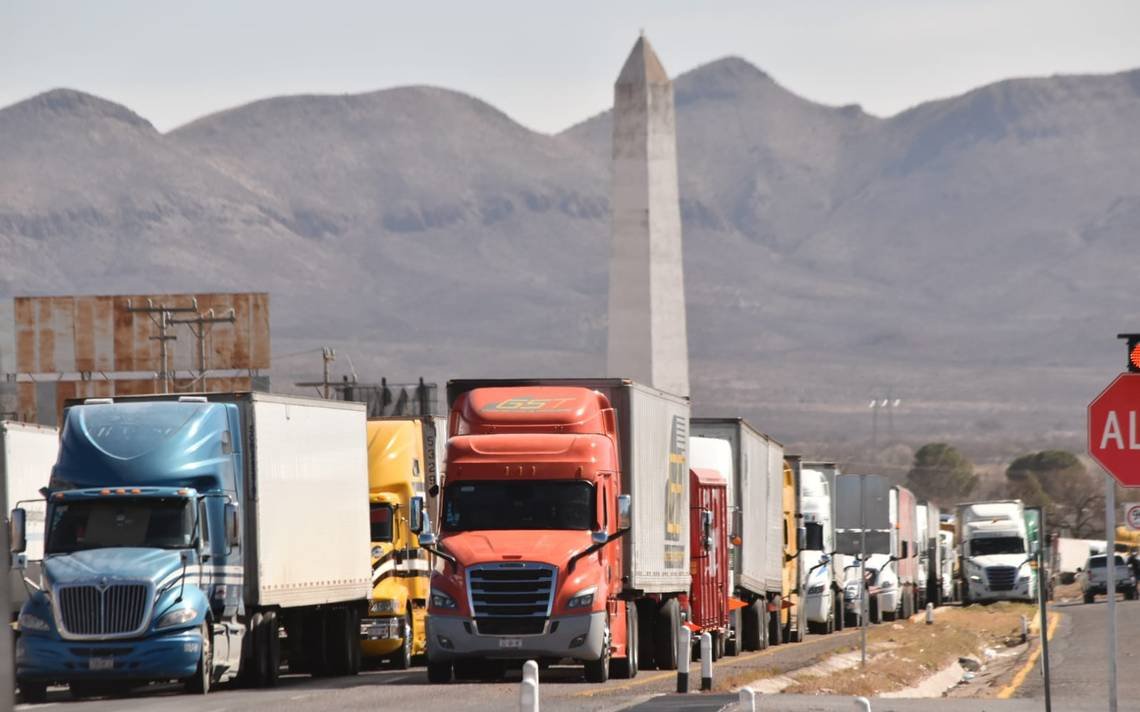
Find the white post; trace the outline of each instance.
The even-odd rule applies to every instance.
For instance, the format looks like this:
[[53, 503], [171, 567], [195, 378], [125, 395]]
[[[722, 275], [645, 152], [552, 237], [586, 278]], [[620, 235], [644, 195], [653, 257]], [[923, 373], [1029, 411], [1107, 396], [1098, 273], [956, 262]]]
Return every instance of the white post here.
[[[1117, 672], [1116, 665], [1117, 645], [1115, 624], [1116, 618], [1115, 551], [1116, 506], [1115, 501], [1115, 481], [1111, 475], [1106, 474], [1105, 518], [1106, 522], [1106, 559], [1107, 583], [1106, 587], [1107, 599], [1108, 623], [1107, 637], [1108, 643], [1108, 681], [1109, 685], [1108, 706], [1109, 712], [1117, 712]], [[1043, 631], [1043, 635], [1047, 635], [1047, 631]]]
[[700, 689], [703, 691], [712, 691], [712, 637], [710, 633], [706, 631], [700, 635], [701, 681], [701, 685]]
[[533, 660], [529, 660], [524, 663], [522, 674], [522, 682], [520, 690], [520, 701], [519, 706], [520, 712], [539, 712], [539, 692], [538, 663]]
[[1021, 641], [1023, 644], [1027, 642], [1028, 638], [1028, 620], [1025, 615], [1020, 616], [1021, 622]]
[[925, 622], [928, 626], [934, 623], [934, 608], [933, 603], [927, 603], [925, 611], [926, 611]]
[[687, 693], [689, 689], [689, 673], [691, 653], [691, 630], [686, 626], [681, 626], [678, 632], [677, 667], [677, 693]]
[[746, 687], [739, 690], [739, 710], [742, 712], [756, 712], [756, 697], [755, 692], [751, 689]]
[[854, 697], [855, 708], [857, 712], [872, 712], [869, 700], [864, 697]]

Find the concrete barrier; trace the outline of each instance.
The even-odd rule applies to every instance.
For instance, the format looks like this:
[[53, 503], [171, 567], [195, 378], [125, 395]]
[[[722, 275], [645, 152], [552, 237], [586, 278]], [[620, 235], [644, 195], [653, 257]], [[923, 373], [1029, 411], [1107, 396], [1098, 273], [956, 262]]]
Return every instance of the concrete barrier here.
[[868, 699], [864, 697], [854, 697], [855, 709], [858, 712], [872, 712], [872, 708]]
[[701, 680], [700, 691], [712, 691], [712, 637], [710, 633], [706, 631], [700, 635]]
[[691, 656], [691, 632], [688, 627], [682, 625], [678, 632], [677, 669], [677, 692], [683, 694], [689, 692], [689, 672]]
[[539, 668], [537, 662], [533, 660], [528, 660], [523, 664], [522, 679], [520, 690], [519, 706], [520, 712], [539, 712], [539, 679], [538, 674]]
[[756, 692], [748, 688], [742, 688], [739, 692], [739, 700], [738, 709], [742, 712], [756, 712]]

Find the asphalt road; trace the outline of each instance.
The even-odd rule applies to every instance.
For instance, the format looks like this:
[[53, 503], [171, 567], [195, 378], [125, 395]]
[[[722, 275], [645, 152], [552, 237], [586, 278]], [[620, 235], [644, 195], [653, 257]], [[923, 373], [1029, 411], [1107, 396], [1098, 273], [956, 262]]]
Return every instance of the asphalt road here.
[[[521, 671], [509, 671], [503, 683], [455, 682], [445, 686], [428, 685], [423, 667], [405, 671], [371, 671], [352, 678], [313, 679], [306, 676], [283, 676], [277, 689], [255, 690], [219, 688], [207, 696], [184, 696], [176, 686], [154, 686], [138, 690], [128, 697], [74, 701], [65, 689], [50, 690], [48, 704], [62, 711], [89, 712], [162, 709], [174, 712], [237, 710], [371, 710], [397, 707], [419, 711], [505, 710], [517, 707]], [[580, 668], [566, 666], [543, 671], [540, 676], [543, 711], [616, 711], [651, 700], [658, 695], [676, 690], [676, 672], [642, 671], [634, 680], [612, 680], [603, 686], [584, 682]], [[715, 678], [724, 685], [745, 683], [768, 671], [782, 672], [809, 664], [816, 658], [857, 644], [857, 630], [826, 636], [808, 636], [807, 641], [724, 659], [715, 665]], [[699, 664], [692, 664], [691, 685], [694, 690], [699, 684]], [[20, 706], [20, 709], [40, 709], [46, 706]]]
[[[1053, 709], [1059, 712], [1093, 710], [1100, 712], [1108, 709], [1107, 631], [1108, 627], [1107, 608], [1104, 597], [1098, 597], [1096, 603], [1086, 604], [1078, 602], [1056, 604], [1053, 609], [1064, 614], [1050, 645], [1050, 663]], [[1117, 648], [1118, 710], [1140, 711], [1140, 601], [1125, 601], [1118, 596], [1116, 611]], [[1043, 678], [1034, 670], [1016, 696], [1044, 700]]]

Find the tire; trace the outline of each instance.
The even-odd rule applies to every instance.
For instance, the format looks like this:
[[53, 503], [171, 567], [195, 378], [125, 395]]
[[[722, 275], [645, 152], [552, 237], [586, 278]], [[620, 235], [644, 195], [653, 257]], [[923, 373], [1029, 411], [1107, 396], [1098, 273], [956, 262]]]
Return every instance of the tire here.
[[879, 606], [878, 599], [878, 595], [869, 596], [868, 607], [869, 607], [868, 618], [868, 625], [882, 623], [883, 619], [882, 613]]
[[432, 684], [446, 684], [451, 682], [452, 678], [452, 667], [451, 663], [434, 663], [429, 661], [427, 665], [427, 672], [428, 682]]
[[763, 637], [761, 627], [765, 619], [764, 602], [762, 598], [751, 602], [746, 608], [742, 609], [742, 645], [744, 651], [757, 651], [763, 649]]
[[738, 609], [729, 613], [729, 631], [726, 635], [725, 640], [725, 656], [734, 657], [740, 654], [742, 629], [741, 630], [742, 614], [742, 610]]
[[588, 660], [584, 662], [584, 669], [586, 681], [592, 683], [606, 683], [609, 678], [611, 655], [611, 637], [610, 622], [607, 615], [603, 632], [601, 656], [596, 660]]
[[833, 632], [840, 632], [844, 630], [846, 622], [846, 614], [844, 608], [843, 592], [833, 592]]
[[772, 606], [776, 609], [768, 614], [768, 643], [771, 647], [783, 644], [783, 626], [781, 621], [782, 609], [782, 596], [777, 595], [772, 598]]
[[212, 687], [213, 669], [213, 651], [212, 630], [209, 622], [203, 624], [201, 632], [202, 642], [198, 664], [195, 674], [184, 682], [184, 690], [189, 694], [204, 695], [209, 693]]
[[413, 642], [414, 638], [414, 625], [409, 602], [408, 611], [405, 618], [404, 641], [400, 649], [390, 658], [391, 668], [399, 670], [405, 670], [411, 667]]
[[844, 626], [853, 628], [859, 626], [859, 620], [857, 614], [852, 612], [848, 612], [844, 611]]
[[625, 606], [626, 614], [626, 656], [621, 658], [614, 658], [611, 662], [611, 668], [610, 675], [616, 679], [631, 679], [637, 676], [638, 668], [638, 654], [639, 650], [638, 635], [639, 629], [637, 607], [633, 602], [627, 602]]
[[31, 704], [41, 704], [47, 702], [47, 684], [42, 682], [34, 681], [23, 681], [18, 683], [20, 700], [24, 703]]
[[263, 673], [261, 684], [265, 687], [277, 687], [281, 663], [281, 653], [279, 631], [279, 622], [275, 611], [268, 611], [263, 613], [258, 642], [261, 654], [264, 659], [263, 664], [258, 667]]
[[809, 634], [823, 635], [828, 633], [827, 627], [827, 623], [823, 623], [808, 621], [807, 626]]
[[654, 662], [659, 670], [675, 670], [677, 666], [677, 659], [678, 655], [677, 646], [678, 631], [680, 624], [680, 607], [678, 601], [674, 598], [670, 598], [659, 608], [655, 626], [654, 643]]
[[1087, 592], [1083, 594], [1083, 600], [1085, 604], [1092, 604], [1095, 600], [1095, 594], [1089, 593]]

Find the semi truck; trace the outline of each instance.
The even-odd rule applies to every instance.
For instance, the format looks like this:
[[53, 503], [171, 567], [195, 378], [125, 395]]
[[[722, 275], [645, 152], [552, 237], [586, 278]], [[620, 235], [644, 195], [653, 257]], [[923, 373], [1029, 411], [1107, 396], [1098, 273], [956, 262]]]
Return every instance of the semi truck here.
[[689, 400], [625, 379], [460, 380], [448, 383], [449, 437], [438, 534], [425, 534], [419, 540], [435, 557], [427, 620], [429, 682], [444, 683], [455, 677], [499, 676], [508, 661], [570, 659], [583, 664], [589, 681], [634, 677], [639, 667], [676, 668], [678, 631], [688, 611], [690, 585]]
[[940, 511], [937, 505], [926, 502], [916, 505], [916, 515], [915, 520], [917, 532], [918, 557], [916, 581], [917, 591], [917, 608], [922, 609], [930, 602], [936, 607], [941, 606], [943, 601], [943, 587], [942, 550], [940, 538]]
[[880, 623], [884, 617], [891, 617], [899, 604], [899, 578], [895, 559], [898, 553], [897, 496], [887, 480], [879, 475], [842, 474], [835, 477], [834, 497], [835, 501], [836, 549], [850, 556], [845, 568], [844, 609], [847, 626], [861, 623], [865, 614], [870, 623]]
[[[156, 680], [181, 680], [190, 693], [207, 693], [215, 682], [236, 678], [255, 686], [275, 685], [283, 656], [292, 670], [321, 675], [352, 675], [360, 668], [359, 620], [367, 609], [371, 583], [368, 555], [361, 543], [368, 535], [368, 478], [364, 405], [257, 393], [92, 399], [71, 403], [64, 411], [59, 453], [45, 492], [47, 521], [41, 584], [21, 609], [15, 673], [24, 699], [43, 700], [48, 684], [66, 683], [76, 696]], [[14, 552], [26, 549], [26, 509], [13, 510]]]
[[797, 543], [803, 535], [795, 520], [795, 490], [794, 473], [785, 461], [783, 446], [740, 418], [702, 418], [692, 419], [692, 432], [702, 440], [719, 441], [728, 446], [705, 443], [694, 447], [693, 456], [696, 466], [713, 468], [728, 475], [733, 522], [730, 540], [733, 544], [731, 588], [734, 598], [744, 605], [731, 613], [727, 652], [759, 650], [784, 641], [786, 631], [798, 635], [798, 626], [794, 629], [797, 611], [793, 609], [797, 577]]
[[[689, 596], [689, 626], [694, 636], [708, 631], [712, 638], [712, 655], [715, 662], [725, 654], [728, 635], [729, 596], [728, 577], [728, 527], [727, 480], [715, 469], [692, 468], [689, 474], [691, 582]], [[699, 660], [699, 645], [694, 645], [691, 653]]]
[[892, 538], [891, 558], [896, 559], [893, 564], [897, 577], [896, 589], [898, 594], [897, 607], [884, 609], [885, 617], [890, 620], [900, 617], [907, 618], [914, 614], [917, 607], [918, 585], [918, 563], [920, 548], [918, 536], [916, 502], [913, 494], [906, 487], [894, 486], [890, 491]]
[[805, 545], [800, 554], [803, 577], [801, 587], [804, 592], [802, 598], [803, 615], [809, 632], [827, 633], [844, 628], [843, 601], [844, 567], [847, 559], [836, 552], [831, 489], [834, 474], [829, 478], [826, 469], [816, 467], [814, 463], [803, 463], [799, 479], [800, 500], [799, 505], [805, 531]]
[[445, 438], [438, 435], [436, 418], [425, 416], [371, 418], [367, 424], [369, 483], [370, 546], [372, 592], [367, 617], [361, 621], [360, 643], [365, 660], [386, 659], [396, 670], [411, 667], [413, 657], [426, 655], [426, 615], [430, 573], [428, 554], [420, 547], [417, 533], [412, 528], [413, 502], [427, 500], [426, 511], [432, 511], [428, 489], [440, 482], [436, 445]]
[[1036, 588], [1033, 569], [1030, 565], [1029, 549], [1022, 502], [1018, 500], [962, 503], [957, 506], [957, 536], [960, 555], [959, 574], [961, 578], [960, 587], [964, 604], [1002, 600], [1034, 600]]
[[59, 446], [59, 434], [57, 429], [38, 425], [9, 421], [0, 421], [0, 480], [3, 484], [6, 502], [9, 508], [22, 508], [25, 513], [25, 529], [26, 549], [15, 556], [8, 576], [9, 600], [8, 622], [15, 622], [20, 608], [27, 599], [30, 586], [23, 579], [37, 581], [43, 556], [44, 502], [39, 490], [48, 484]]

